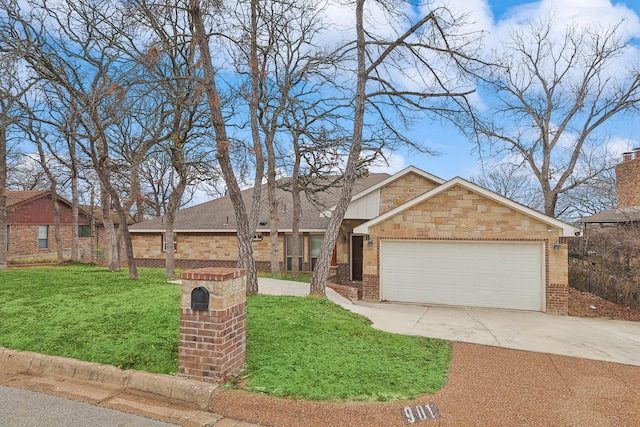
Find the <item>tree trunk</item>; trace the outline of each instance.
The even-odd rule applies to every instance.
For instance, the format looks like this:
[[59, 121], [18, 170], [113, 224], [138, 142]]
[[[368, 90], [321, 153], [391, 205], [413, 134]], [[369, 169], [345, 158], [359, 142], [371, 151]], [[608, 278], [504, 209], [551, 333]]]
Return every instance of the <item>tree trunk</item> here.
[[6, 159], [7, 155], [6, 138], [6, 129], [4, 126], [0, 128], [0, 269], [4, 269], [7, 267], [8, 251], [8, 230], [6, 206], [7, 204], [6, 188], [7, 170], [7, 163]]
[[109, 271], [120, 271], [120, 262], [118, 257], [117, 238], [115, 229], [111, 215], [110, 202], [110, 198], [109, 194], [101, 182], [101, 202], [103, 221], [107, 242], [106, 243], [106, 255], [108, 258], [108, 267]]
[[363, 23], [364, 0], [356, 0], [356, 27], [357, 81], [354, 110], [353, 135], [343, 179], [343, 188], [338, 202], [329, 222], [316, 264], [310, 288], [310, 294], [325, 296], [326, 284], [329, 274], [332, 256], [338, 236], [341, 224], [351, 199], [359, 157], [361, 152], [363, 129], [365, 110], [367, 74], [365, 63], [365, 39]]
[[56, 243], [57, 255], [57, 264], [64, 264], [64, 246], [61, 233], [60, 209], [58, 197], [55, 185], [52, 180], [51, 193], [51, 197], [54, 210], [54, 235]]
[[94, 186], [95, 185], [91, 184], [90, 197], [90, 210], [91, 236], [90, 240], [91, 248], [90, 246], [91, 256], [91, 261], [93, 264], [97, 264], [98, 238], [98, 231], [96, 222], [95, 207], [94, 203], [95, 201], [95, 193]]
[[[207, 99], [211, 116], [211, 121], [215, 134], [217, 152], [216, 156], [222, 173], [226, 183], [228, 192], [234, 209], [237, 226], [237, 238], [239, 255], [238, 266], [247, 269], [247, 294], [256, 294], [258, 290], [257, 273], [251, 244], [253, 233], [249, 218], [233, 168], [230, 158], [229, 147], [225, 124], [215, 80], [216, 76], [212, 63], [212, 59], [209, 46], [209, 37], [204, 25], [201, 8], [198, 0], [190, 0], [190, 6], [189, 13], [193, 19], [194, 31], [194, 39], [200, 50], [203, 75], [202, 84], [207, 95]], [[255, 182], [257, 190], [261, 182]]]
[[[179, 172], [180, 178], [178, 185], [173, 191], [169, 197], [166, 218], [166, 233], [165, 235], [167, 248], [166, 249], [166, 259], [165, 274], [167, 278], [172, 279], [176, 277], [175, 270], [175, 252], [173, 243], [174, 235], [174, 230], [175, 216], [180, 206], [180, 202], [186, 188], [186, 170], [182, 173]], [[184, 164], [182, 162], [182, 168], [184, 168]]]
[[299, 266], [297, 261], [299, 256], [299, 245], [296, 243], [299, 241], [299, 232], [300, 222], [302, 215], [301, 200], [300, 195], [301, 193], [299, 172], [300, 168], [302, 154], [301, 154], [298, 140], [299, 136], [294, 134], [293, 138], [294, 154], [294, 162], [292, 174], [292, 188], [291, 186], [293, 208], [292, 217], [292, 242], [297, 242], [293, 245], [292, 252], [292, 259], [297, 262], [292, 262], [292, 273], [296, 278], [299, 274]]
[[270, 217], [270, 234], [271, 272], [274, 276], [280, 274], [280, 264], [278, 234], [278, 224], [279, 220], [278, 215], [278, 202], [276, 192], [275, 157], [273, 151], [273, 146], [267, 148], [268, 156], [267, 165], [267, 180], [268, 198]]
[[71, 181], [72, 203], [72, 235], [71, 258], [72, 261], [76, 262], [80, 261], [79, 251], [78, 234], [79, 212], [78, 180], [75, 159], [75, 150], [71, 150], [70, 146], [71, 168]]

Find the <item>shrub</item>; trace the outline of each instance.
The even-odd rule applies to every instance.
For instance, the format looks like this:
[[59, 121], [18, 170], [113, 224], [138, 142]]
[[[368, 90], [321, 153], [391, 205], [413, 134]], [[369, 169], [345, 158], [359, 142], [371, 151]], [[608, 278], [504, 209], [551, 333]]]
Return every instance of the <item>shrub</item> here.
[[633, 227], [608, 227], [597, 229], [590, 229], [581, 237], [570, 239], [569, 246], [569, 285], [576, 289], [590, 292], [615, 303], [635, 308], [640, 309], [640, 229]]

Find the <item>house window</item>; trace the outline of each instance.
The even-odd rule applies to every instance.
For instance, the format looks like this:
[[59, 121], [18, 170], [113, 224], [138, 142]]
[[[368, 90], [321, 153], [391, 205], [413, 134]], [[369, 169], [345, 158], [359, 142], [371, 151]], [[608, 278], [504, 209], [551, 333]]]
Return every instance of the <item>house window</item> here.
[[78, 237], [91, 237], [91, 226], [89, 225], [79, 225], [78, 228]]
[[320, 235], [310, 235], [310, 247], [311, 267], [312, 271], [315, 270], [315, 266], [317, 261], [318, 255], [319, 257], [321, 247], [323, 242], [324, 236]]
[[38, 233], [38, 248], [41, 249], [48, 249], [48, 245], [49, 227], [48, 225], [41, 225], [43, 226], [39, 226]]
[[[162, 252], [166, 252], [167, 247], [166, 244], [166, 235], [164, 234], [162, 234]], [[174, 251], [175, 253], [177, 250], [177, 233], [174, 233], [173, 237], [173, 241]]]
[[[292, 252], [293, 247], [292, 240], [293, 235], [286, 235], [286, 270], [292, 270]], [[302, 236], [299, 236], [298, 247], [299, 254], [298, 261], [298, 269], [302, 271], [303, 255], [303, 240]]]
[[7, 225], [6, 236], [6, 246], [7, 252], [9, 251], [10, 233], [10, 227], [11, 226]]

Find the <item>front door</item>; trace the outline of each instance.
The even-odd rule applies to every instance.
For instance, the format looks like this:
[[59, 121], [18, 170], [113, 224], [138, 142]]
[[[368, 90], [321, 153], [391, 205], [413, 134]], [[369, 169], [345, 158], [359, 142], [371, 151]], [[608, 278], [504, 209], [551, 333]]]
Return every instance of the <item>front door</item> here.
[[351, 255], [352, 263], [352, 281], [362, 281], [363, 265], [363, 235], [352, 235]]

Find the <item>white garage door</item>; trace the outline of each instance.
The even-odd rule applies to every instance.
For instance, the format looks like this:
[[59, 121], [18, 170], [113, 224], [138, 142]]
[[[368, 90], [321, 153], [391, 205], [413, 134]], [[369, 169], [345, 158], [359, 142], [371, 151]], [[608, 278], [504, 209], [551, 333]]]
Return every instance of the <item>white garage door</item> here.
[[401, 241], [383, 241], [381, 247], [381, 288], [383, 300], [435, 304], [529, 310], [542, 311], [543, 279], [542, 244], [530, 244], [497, 242]]

